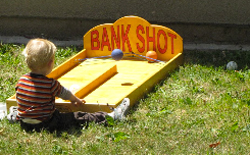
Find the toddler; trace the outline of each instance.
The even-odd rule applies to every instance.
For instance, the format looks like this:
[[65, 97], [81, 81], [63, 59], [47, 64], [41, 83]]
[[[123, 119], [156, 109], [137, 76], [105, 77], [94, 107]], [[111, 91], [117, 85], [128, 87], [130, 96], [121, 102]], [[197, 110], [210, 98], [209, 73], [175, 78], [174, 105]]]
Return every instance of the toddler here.
[[81, 106], [86, 101], [77, 97], [64, 87], [55, 79], [46, 77], [52, 70], [54, 65], [54, 60], [56, 49], [55, 45], [51, 42], [47, 40], [38, 38], [37, 39], [33, 39], [28, 42], [23, 52], [25, 57], [25, 61], [29, 68], [31, 72], [24, 75], [18, 80], [16, 87], [16, 100], [18, 105], [17, 110], [16, 119], [20, 121], [21, 127], [27, 131], [31, 131], [35, 129], [37, 131], [44, 129], [51, 131], [67, 129], [73, 126], [80, 126], [89, 122], [95, 122], [101, 124], [106, 124], [107, 122], [105, 116], [109, 115], [115, 119], [119, 119], [123, 117], [125, 112], [129, 106], [129, 99], [125, 98], [122, 103], [118, 109], [116, 108], [114, 112], [110, 113], [102, 112], [91, 113], [83, 112], [75, 112], [63, 113], [58, 111], [55, 107], [55, 97], [61, 98], [65, 100], [70, 100], [72, 105], [77, 106]]

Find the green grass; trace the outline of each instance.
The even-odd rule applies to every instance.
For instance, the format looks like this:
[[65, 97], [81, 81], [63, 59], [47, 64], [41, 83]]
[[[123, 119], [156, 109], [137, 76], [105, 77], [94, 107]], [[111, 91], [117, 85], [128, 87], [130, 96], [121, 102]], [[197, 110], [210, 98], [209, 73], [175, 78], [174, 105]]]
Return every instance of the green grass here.
[[[250, 151], [250, 86], [249, 82], [250, 78], [246, 56], [248, 52], [238, 54], [236, 61], [242, 55], [244, 61], [240, 62], [240, 69], [238, 72], [224, 70], [225, 62], [236, 58], [228, 52], [225, 58], [219, 54], [215, 58], [215, 54], [211, 53], [197, 57], [197, 52], [185, 53], [185, 64], [171, 73], [162, 83], [156, 86], [154, 90], [138, 103], [129, 113], [126, 120], [121, 122], [115, 122], [113, 126], [106, 127], [92, 123], [90, 124], [89, 128], [78, 131], [64, 132], [58, 137], [56, 133], [52, 134], [45, 131], [40, 133], [27, 133], [21, 130], [18, 124], [10, 124], [6, 119], [0, 122], [0, 154], [226, 154], [248, 154]], [[0, 64], [2, 68], [0, 78], [1, 86], [1, 101], [5, 101], [9, 96], [14, 94], [15, 83], [21, 74], [28, 72], [19, 53], [23, 46], [1, 44], [0, 49]], [[64, 61], [70, 56], [76, 53], [76, 48], [72, 48], [59, 49], [56, 58], [57, 65]], [[210, 148], [209, 145], [213, 144], [221, 142], [216, 148]]]

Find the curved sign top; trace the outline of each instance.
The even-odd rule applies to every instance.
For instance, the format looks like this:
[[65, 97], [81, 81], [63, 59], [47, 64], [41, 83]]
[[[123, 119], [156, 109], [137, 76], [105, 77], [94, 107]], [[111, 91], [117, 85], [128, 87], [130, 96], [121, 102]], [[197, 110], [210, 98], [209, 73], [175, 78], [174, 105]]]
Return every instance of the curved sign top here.
[[114, 49], [121, 49], [125, 53], [133, 52], [145, 56], [148, 51], [156, 51], [158, 56], [159, 60], [167, 61], [174, 57], [177, 54], [183, 52], [183, 40], [181, 36], [171, 29], [164, 26], [151, 24], [146, 20], [140, 17], [136, 16], [126, 16], [119, 19], [113, 23], [108, 23], [99, 25], [89, 30], [84, 36], [84, 49], [86, 49], [88, 54], [87, 57], [94, 57], [110, 55]]

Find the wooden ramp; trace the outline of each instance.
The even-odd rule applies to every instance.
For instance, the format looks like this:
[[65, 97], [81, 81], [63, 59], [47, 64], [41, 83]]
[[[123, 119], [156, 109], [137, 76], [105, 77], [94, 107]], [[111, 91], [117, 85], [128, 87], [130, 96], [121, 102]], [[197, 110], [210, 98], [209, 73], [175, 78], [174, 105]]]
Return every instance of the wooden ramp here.
[[[86, 104], [80, 107], [76, 107], [70, 104], [70, 102], [60, 99], [56, 99], [56, 108], [63, 112], [78, 111], [94, 112], [99, 111], [111, 112], [107, 104], [113, 107], [117, 107], [124, 98], [128, 97], [130, 100], [130, 106], [132, 106], [142, 98], [147, 93], [160, 81], [166, 78], [167, 74], [183, 63], [183, 39], [175, 31], [163, 26], [150, 24], [149, 22], [142, 18], [135, 16], [126, 16], [119, 19], [114, 23], [108, 23], [96, 26], [87, 32], [84, 36], [84, 49], [77, 54], [66, 61], [51, 72], [48, 77], [57, 79], [63, 86], [71, 90], [78, 97], [86, 100]], [[147, 51], [155, 51], [157, 54], [157, 62], [149, 63], [145, 58]], [[118, 61], [112, 59], [111, 52], [115, 49], [120, 49], [123, 51], [124, 55], [122, 59]], [[17, 105], [15, 95], [6, 100], [7, 108]]]
[[129, 59], [117, 61], [110, 59], [88, 59], [83, 62], [63, 76], [58, 79], [62, 85], [70, 89], [75, 87], [77, 88], [76, 95], [80, 98], [84, 98], [87, 102], [84, 106], [80, 108], [76, 108], [70, 105], [70, 103], [66, 101], [60, 99], [56, 100], [58, 110], [59, 109], [62, 111], [86, 111], [90, 112], [101, 111], [110, 111], [106, 103], [113, 107], [117, 107], [124, 98], [128, 97], [131, 101], [131, 107], [142, 97], [154, 87], [160, 80], [164, 79], [168, 73], [170, 71], [179, 66], [182, 62], [182, 54], [179, 54], [169, 62], [149, 63], [147, 61], [135, 60], [129, 60]]

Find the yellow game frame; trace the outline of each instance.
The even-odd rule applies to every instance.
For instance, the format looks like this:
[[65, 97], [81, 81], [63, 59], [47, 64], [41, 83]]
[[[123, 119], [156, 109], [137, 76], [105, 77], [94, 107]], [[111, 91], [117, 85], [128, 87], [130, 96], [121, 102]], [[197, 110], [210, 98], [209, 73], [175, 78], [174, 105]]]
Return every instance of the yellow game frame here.
[[[113, 107], [117, 107], [125, 97], [130, 98], [130, 106], [132, 106], [136, 103], [160, 81], [165, 79], [167, 74], [179, 66], [183, 64], [183, 40], [176, 32], [166, 27], [158, 25], [153, 25], [141, 17], [133, 16], [126, 16], [119, 19], [114, 23], [98, 25], [87, 32], [84, 36], [84, 49], [54, 69], [48, 76], [48, 77], [57, 79], [64, 86], [70, 89], [73, 85], [77, 85], [77, 91], [74, 91], [75, 95], [86, 100], [86, 104], [80, 107], [75, 107], [68, 101], [56, 99], [56, 108], [63, 112], [78, 111], [94, 112], [99, 111], [103, 111], [110, 112], [110, 108], [106, 105], [108, 104]], [[159, 62], [149, 63], [146, 59], [142, 59], [150, 49], [157, 52]], [[115, 61], [110, 57], [112, 50], [117, 48], [121, 49], [125, 54], [123, 60]], [[7, 108], [18, 105], [16, 104], [15, 94], [6, 100]], [[106, 58], [101, 57], [106, 56]]]

